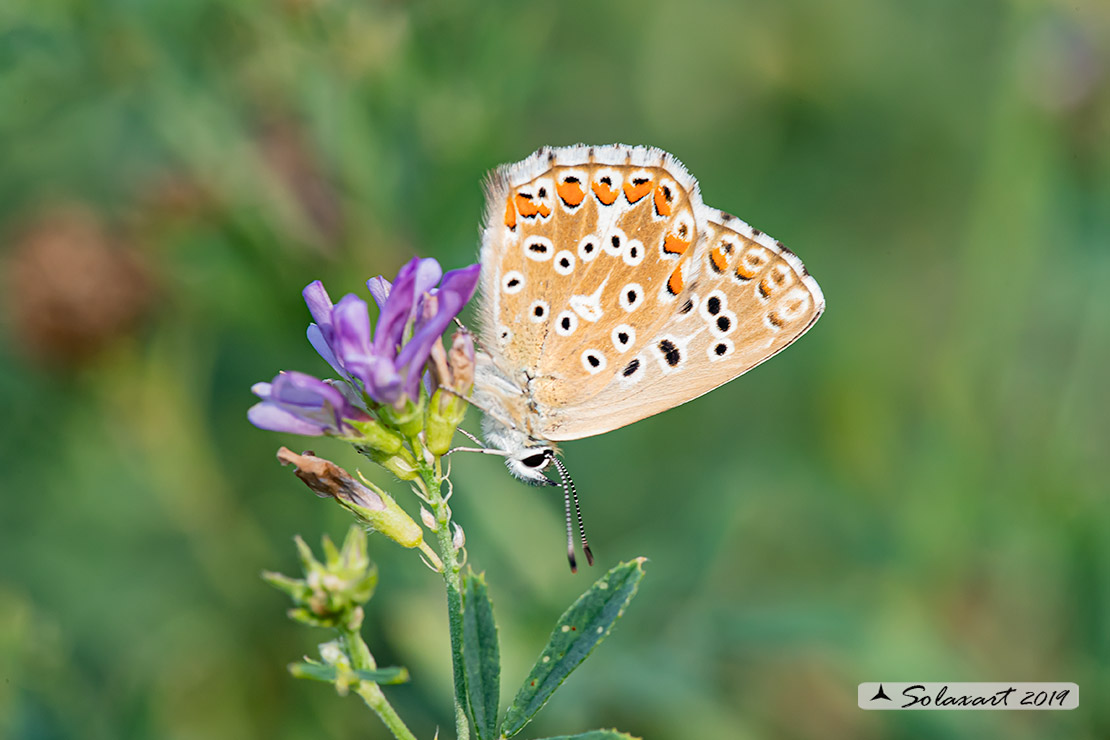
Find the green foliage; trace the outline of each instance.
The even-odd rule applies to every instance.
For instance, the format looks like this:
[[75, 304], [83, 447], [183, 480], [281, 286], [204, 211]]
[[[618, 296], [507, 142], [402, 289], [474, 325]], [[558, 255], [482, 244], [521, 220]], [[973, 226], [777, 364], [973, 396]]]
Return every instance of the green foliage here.
[[[297, 677], [329, 683], [335, 683], [340, 677], [339, 669], [335, 666], [308, 661], [293, 664], [289, 666], [290, 673]], [[351, 675], [359, 680], [382, 684], [399, 684], [409, 681], [409, 673], [404, 667], [389, 667], [370, 670], [352, 670]]]
[[464, 578], [463, 614], [464, 622], [464, 654], [467, 692], [471, 719], [481, 740], [493, 740], [498, 737], [496, 732], [500, 692], [500, 660], [497, 630], [484, 576], [470, 572]]
[[575, 735], [566, 735], [541, 739], [544, 740], [641, 740], [628, 734], [612, 730], [595, 730]]
[[511, 737], [520, 731], [548, 701], [556, 690], [606, 636], [636, 593], [644, 573], [643, 566], [644, 559], [640, 558], [614, 567], [577, 599], [559, 619], [543, 651], [509, 707], [501, 727], [503, 736]]
[[[290, 534], [342, 536], [350, 517], [329, 502], [314, 500], [272, 458], [277, 445], [306, 446], [248, 426], [249, 385], [284, 367], [327, 373], [302, 335], [308, 316], [298, 291], [318, 277], [339, 295], [421, 253], [454, 268], [475, 259], [483, 173], [546, 144], [621, 142], [660, 145], [684, 160], [708, 201], [785, 241], [823, 285], [829, 311], [802, 341], [749, 374], [692, 403], [606, 436], [563, 444], [600, 562], [650, 555], [653, 585], [583, 675], [563, 686], [522, 736], [613, 725], [650, 740], [709, 738], [1102, 739], [1109, 725], [1110, 657], [1110, 498], [1106, 494], [1106, 371], [1110, 361], [1110, 89], [1110, 5], [1099, 0], [1004, 2], [751, 2], [384, 3], [349, 0], [3, 0], [0, 4], [0, 410], [0, 673], [0, 738], [345, 740], [382, 733], [363, 707], [292, 680], [274, 668], [315, 649], [318, 638], [280, 613], [284, 597], [259, 582], [260, 570], [296, 571]], [[583, 590], [583, 575], [566, 573], [560, 503], [511, 479], [496, 458], [452, 456], [455, 508], [471, 557], [495, 584], [504, 674], [523, 677], [561, 609]], [[368, 546], [384, 577], [363, 630], [385, 663], [405, 663], [417, 680], [395, 698], [421, 739], [453, 725], [454, 715], [416, 687], [449, 693], [450, 664], [423, 629], [442, 621], [443, 591], [413, 554], [373, 535]], [[84, 208], [112, 242], [140, 253], [154, 286], [129, 324], [81, 325], [81, 351], [52, 355], [44, 348], [79, 341], [50, 331], [49, 289], [78, 296], [67, 316], [87, 317], [123, 293], [120, 279], [90, 280], [88, 243], [16, 286], [11, 260], [28, 252], [30, 226], [59, 223], [62, 206]], [[857, 712], [854, 684], [887, 676], [981, 680], [1077, 680], [1086, 699], [1075, 712]], [[393, 479], [327, 439], [315, 450], [390, 487]]]

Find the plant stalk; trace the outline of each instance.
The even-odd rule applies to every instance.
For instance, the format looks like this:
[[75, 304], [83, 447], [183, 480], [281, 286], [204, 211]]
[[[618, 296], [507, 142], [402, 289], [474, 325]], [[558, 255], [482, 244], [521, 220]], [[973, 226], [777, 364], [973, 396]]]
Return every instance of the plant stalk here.
[[[381, 688], [376, 682], [360, 681], [356, 692], [375, 713], [398, 740], [417, 740], [386, 698]], [[376, 662], [357, 630], [340, 629], [340, 634], [350, 658], [352, 667], [358, 670], [373, 670], [377, 667]]]
[[456, 735], [457, 740], [469, 740], [470, 732], [466, 709], [467, 696], [463, 658], [463, 609], [461, 593], [461, 568], [453, 541], [450, 507], [441, 494], [442, 478], [437, 467], [436, 471], [421, 465], [422, 476], [428, 503], [436, 520], [436, 533], [443, 565], [442, 572], [446, 587], [455, 697]]

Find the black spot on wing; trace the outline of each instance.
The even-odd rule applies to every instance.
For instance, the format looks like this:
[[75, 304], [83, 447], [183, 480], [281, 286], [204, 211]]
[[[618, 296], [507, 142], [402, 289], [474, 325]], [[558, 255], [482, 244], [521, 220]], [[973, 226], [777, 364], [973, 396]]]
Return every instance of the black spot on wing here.
[[658, 344], [658, 348], [669, 366], [674, 367], [678, 365], [681, 360], [681, 353], [675, 344], [670, 339], [664, 339]]

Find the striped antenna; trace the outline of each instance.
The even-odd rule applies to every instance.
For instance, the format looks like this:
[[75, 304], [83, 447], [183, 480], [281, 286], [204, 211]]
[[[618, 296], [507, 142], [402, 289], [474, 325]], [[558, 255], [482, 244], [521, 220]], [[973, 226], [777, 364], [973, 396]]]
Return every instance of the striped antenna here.
[[572, 572], [577, 572], [577, 564], [574, 550], [572, 517], [571, 516], [571, 501], [573, 500], [574, 507], [577, 519], [582, 548], [589, 565], [593, 565], [594, 561], [585, 530], [579, 501], [573, 481], [561, 460], [552, 455], [551, 459], [557, 469], [564, 492], [566, 515], [567, 537], [567, 551], [569, 564]]

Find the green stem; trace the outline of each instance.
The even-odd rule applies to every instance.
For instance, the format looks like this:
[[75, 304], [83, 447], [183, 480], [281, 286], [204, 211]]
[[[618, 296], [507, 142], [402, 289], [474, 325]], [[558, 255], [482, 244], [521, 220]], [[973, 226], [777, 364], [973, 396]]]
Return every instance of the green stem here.
[[[356, 692], [377, 715], [398, 740], [417, 740], [386, 698], [377, 682], [359, 681], [359, 687]], [[374, 658], [357, 630], [340, 629], [340, 635], [345, 645], [353, 667], [357, 670], [373, 670], [377, 667]]]
[[458, 740], [469, 740], [470, 732], [466, 709], [466, 695], [465, 670], [463, 660], [463, 609], [461, 593], [461, 568], [453, 541], [450, 507], [441, 495], [442, 478], [438, 470], [432, 470], [422, 466], [422, 476], [429, 504], [436, 519], [436, 532], [443, 565], [443, 575], [446, 586], [455, 696], [456, 734]]

